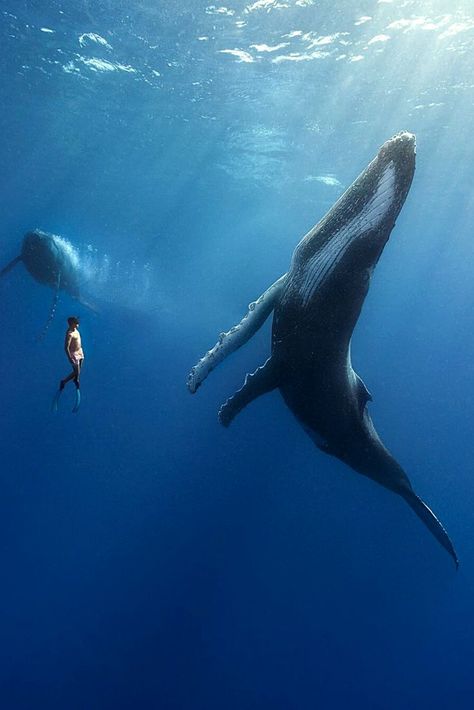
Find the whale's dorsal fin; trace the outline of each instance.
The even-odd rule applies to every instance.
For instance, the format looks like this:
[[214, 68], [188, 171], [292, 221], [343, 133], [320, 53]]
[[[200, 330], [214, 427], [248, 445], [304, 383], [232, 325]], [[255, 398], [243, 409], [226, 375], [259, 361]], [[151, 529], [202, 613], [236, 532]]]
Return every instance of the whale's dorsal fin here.
[[357, 395], [360, 413], [362, 414], [367, 403], [368, 402], [374, 400], [370, 392], [362, 379], [358, 374], [354, 372], [355, 379], [356, 381]]
[[280, 382], [280, 369], [273, 358], [270, 357], [263, 366], [259, 367], [255, 372], [246, 376], [244, 384], [238, 391], [223, 404], [219, 412], [218, 416], [220, 423], [227, 427], [239, 412], [248, 404], [260, 396], [271, 391], [279, 386]]
[[21, 261], [22, 261], [22, 259], [21, 255], [19, 255], [9, 262], [0, 272], [0, 278], [6, 275], [10, 270], [14, 268], [15, 265]]

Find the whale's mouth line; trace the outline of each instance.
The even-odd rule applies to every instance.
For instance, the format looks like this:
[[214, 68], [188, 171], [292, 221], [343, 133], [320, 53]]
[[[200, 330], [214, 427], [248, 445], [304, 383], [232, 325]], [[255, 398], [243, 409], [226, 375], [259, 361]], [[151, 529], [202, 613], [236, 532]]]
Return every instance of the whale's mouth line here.
[[317, 251], [307, 262], [303, 269], [302, 282], [298, 290], [302, 306], [307, 307], [316, 291], [320, 289], [329, 275], [341, 260], [349, 248], [353, 243], [379, 227], [390, 213], [396, 197], [396, 168], [394, 162], [390, 161], [384, 169], [374, 191], [360, 211], [347, 222], [324, 244]]

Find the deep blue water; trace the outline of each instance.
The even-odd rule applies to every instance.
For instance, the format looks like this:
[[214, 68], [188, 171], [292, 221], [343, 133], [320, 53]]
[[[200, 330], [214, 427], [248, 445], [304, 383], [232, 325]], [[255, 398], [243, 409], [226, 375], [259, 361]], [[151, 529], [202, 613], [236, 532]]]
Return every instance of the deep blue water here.
[[[470, 2], [264, 0], [211, 6], [201, 2], [4, 0], [1, 11], [2, 110], [0, 116], [2, 265], [17, 255], [24, 232], [36, 226], [61, 235], [77, 247], [94, 275], [88, 288], [100, 311], [96, 315], [63, 294], [45, 340], [37, 342], [52, 300], [52, 292], [32, 280], [21, 265], [0, 282], [2, 341], [0, 667], [0, 706], [7, 709], [150, 708], [189, 710], [472, 708], [474, 627], [473, 328], [473, 85], [474, 18]], [[375, 396], [370, 411], [380, 434], [448, 529], [461, 559], [460, 571], [402, 501], [317, 450], [275, 392], [253, 403], [226, 431], [217, 423], [217, 408], [268, 355], [270, 323], [214, 373], [193, 398], [184, 385], [190, 367], [288, 265], [294, 246], [366, 165], [384, 141], [403, 128], [417, 134], [417, 169], [412, 189], [378, 267], [353, 340], [353, 362]], [[66, 316], [79, 313], [86, 356], [81, 413], [71, 415], [72, 390], [64, 394], [58, 416], [50, 414], [51, 397], [68, 368], [62, 348]]]

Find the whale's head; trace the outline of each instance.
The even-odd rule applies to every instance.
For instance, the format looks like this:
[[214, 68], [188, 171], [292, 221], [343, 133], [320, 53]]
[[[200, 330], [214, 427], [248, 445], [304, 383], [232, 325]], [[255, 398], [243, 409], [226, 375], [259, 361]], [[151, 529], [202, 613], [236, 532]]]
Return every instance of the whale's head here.
[[57, 282], [60, 269], [61, 255], [55, 242], [54, 236], [40, 230], [36, 229], [25, 234], [22, 245], [21, 257], [24, 264], [29, 273], [39, 282], [49, 286], [55, 286]]
[[74, 275], [78, 267], [78, 258], [75, 250], [66, 240], [56, 235], [50, 234], [39, 229], [35, 229], [26, 233], [23, 240], [21, 254], [21, 258], [28, 272], [40, 283], [53, 287], [57, 287], [59, 277], [61, 276], [61, 286], [70, 288], [74, 281]]
[[327, 289], [351, 288], [351, 298], [362, 303], [368, 288], [371, 274], [380, 256], [406, 198], [414, 175], [416, 146], [414, 134], [401, 132], [384, 143], [373, 160], [345, 192], [326, 215], [301, 241], [294, 252], [291, 270], [292, 298], [296, 298], [300, 307], [307, 308]]

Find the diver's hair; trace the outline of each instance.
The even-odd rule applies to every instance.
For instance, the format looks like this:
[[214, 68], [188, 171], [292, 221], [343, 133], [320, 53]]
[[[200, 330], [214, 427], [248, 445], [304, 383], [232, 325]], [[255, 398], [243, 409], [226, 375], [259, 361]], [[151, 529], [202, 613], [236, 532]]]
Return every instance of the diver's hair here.
[[70, 316], [72, 317], [68, 317], [67, 320], [68, 323], [71, 327], [76, 325], [80, 322], [78, 317], [74, 316]]

